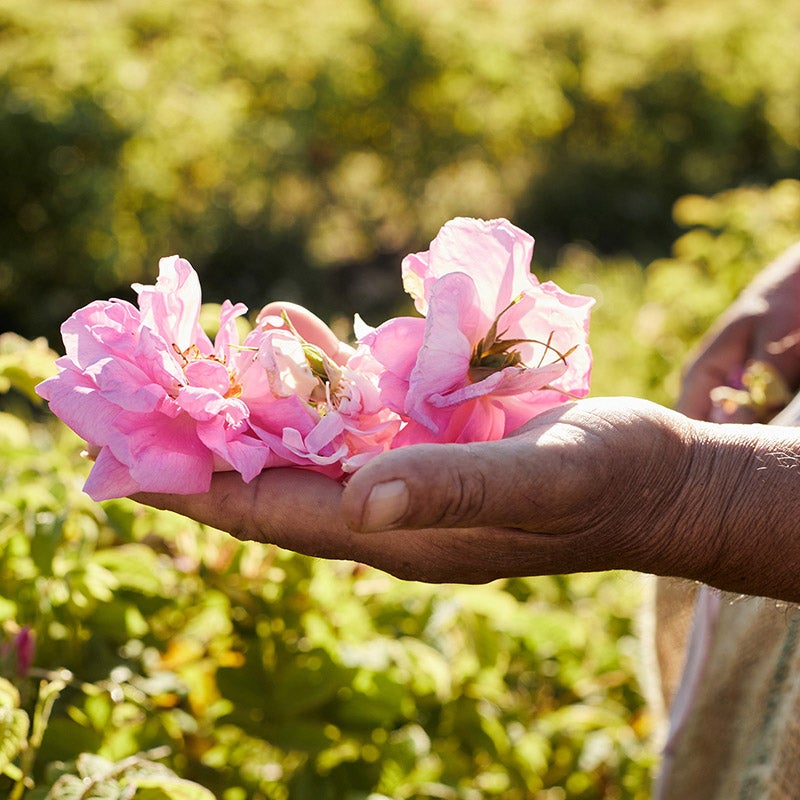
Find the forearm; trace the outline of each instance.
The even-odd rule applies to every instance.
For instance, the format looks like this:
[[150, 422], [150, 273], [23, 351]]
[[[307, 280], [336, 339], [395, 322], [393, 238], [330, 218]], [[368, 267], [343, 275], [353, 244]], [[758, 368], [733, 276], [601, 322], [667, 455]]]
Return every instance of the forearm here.
[[675, 518], [663, 551], [664, 563], [658, 566], [657, 572], [695, 579], [724, 590], [800, 602], [800, 428], [754, 425], [716, 425], [709, 423], [695, 423], [695, 443], [689, 478], [685, 484], [679, 512]]

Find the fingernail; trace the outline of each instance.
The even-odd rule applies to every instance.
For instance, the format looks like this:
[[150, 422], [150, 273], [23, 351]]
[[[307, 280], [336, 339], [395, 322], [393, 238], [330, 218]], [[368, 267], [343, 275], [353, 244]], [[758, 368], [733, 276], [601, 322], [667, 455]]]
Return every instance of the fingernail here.
[[372, 489], [365, 504], [362, 522], [362, 530], [366, 532], [378, 531], [393, 527], [403, 518], [408, 509], [410, 497], [406, 483], [402, 480], [396, 479], [375, 485]]

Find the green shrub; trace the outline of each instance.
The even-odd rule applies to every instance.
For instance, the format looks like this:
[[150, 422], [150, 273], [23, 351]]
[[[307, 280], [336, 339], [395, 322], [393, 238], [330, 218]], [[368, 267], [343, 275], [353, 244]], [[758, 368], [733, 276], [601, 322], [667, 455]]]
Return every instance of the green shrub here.
[[800, 238], [800, 181], [784, 180], [768, 188], [732, 189], [711, 197], [688, 195], [679, 199], [674, 208], [674, 219], [686, 231], [673, 244], [671, 256], [651, 262], [644, 270], [635, 262], [618, 258], [602, 260], [588, 248], [574, 246], [563, 251], [561, 263], [549, 275], [566, 288], [594, 295], [599, 299], [592, 318], [591, 344], [595, 355], [593, 393], [601, 395], [629, 394], [671, 405], [677, 396], [682, 366], [691, 347], [759, 270]]
[[[525, 798], [551, 787], [565, 786], [571, 798], [645, 798], [651, 757], [647, 738], [652, 722], [633, 678], [637, 647], [631, 613], [641, 587], [628, 577], [599, 575], [502, 581], [483, 587], [434, 587], [404, 583], [354, 564], [313, 560], [252, 543], [245, 544], [181, 518], [116, 500], [98, 506], [79, 491], [88, 466], [77, 456], [81, 443], [61, 424], [29, 406], [27, 388], [52, 371], [53, 352], [8, 333], [0, 339], [7, 393], [0, 432], [5, 459], [0, 464], [0, 624], [6, 632], [7, 682], [0, 685], [0, 726], [5, 744], [0, 753], [0, 791], [16, 800], [80, 798], [88, 782], [102, 796], [148, 800], [205, 800], [208, 790], [221, 799], [393, 797]], [[21, 631], [31, 629], [36, 645], [32, 668], [12, 658]]]

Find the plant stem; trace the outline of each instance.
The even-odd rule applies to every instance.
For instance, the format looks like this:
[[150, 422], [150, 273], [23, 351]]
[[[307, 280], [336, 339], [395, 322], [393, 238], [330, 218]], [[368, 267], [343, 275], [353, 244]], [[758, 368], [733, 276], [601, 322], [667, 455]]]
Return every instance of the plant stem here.
[[34, 785], [31, 775], [36, 756], [41, 745], [43, 738], [55, 701], [67, 684], [62, 680], [57, 678], [49, 681], [42, 680], [39, 685], [39, 692], [34, 710], [31, 731], [26, 748], [23, 753], [21, 761], [21, 775], [17, 781], [10, 795], [8, 800], [21, 800], [25, 791]]

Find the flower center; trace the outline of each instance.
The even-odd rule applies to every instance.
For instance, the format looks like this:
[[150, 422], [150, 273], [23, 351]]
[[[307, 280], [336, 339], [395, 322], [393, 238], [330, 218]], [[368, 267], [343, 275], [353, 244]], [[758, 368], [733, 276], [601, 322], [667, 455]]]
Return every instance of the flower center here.
[[[520, 344], [528, 343], [541, 345], [543, 349], [541, 357], [535, 368], [540, 368], [562, 360], [566, 365], [566, 359], [578, 346], [573, 346], [566, 353], [562, 353], [552, 345], [553, 331], [549, 334], [547, 341], [525, 338], [517, 338], [503, 339], [508, 329], [498, 333], [498, 325], [501, 317], [523, 297], [519, 295], [497, 315], [486, 335], [476, 343], [472, 351], [468, 371], [468, 376], [471, 383], [477, 383], [494, 373], [510, 367], [525, 369], [532, 368], [523, 362], [521, 353], [516, 349]], [[548, 352], [556, 357], [550, 364], [544, 365]]]
[[224, 359], [220, 359], [213, 355], [203, 355], [195, 344], [182, 351], [173, 343], [172, 347], [183, 370], [188, 385], [212, 389], [216, 391], [226, 399], [239, 398], [243, 392], [242, 385], [238, 382], [235, 371], [228, 369]]
[[305, 340], [298, 332], [286, 313], [282, 312], [282, 317], [287, 327], [300, 343], [304, 357], [317, 383], [309, 397], [309, 402], [321, 416], [325, 415], [330, 407], [337, 408], [346, 382], [342, 368], [335, 362], [319, 347]]

